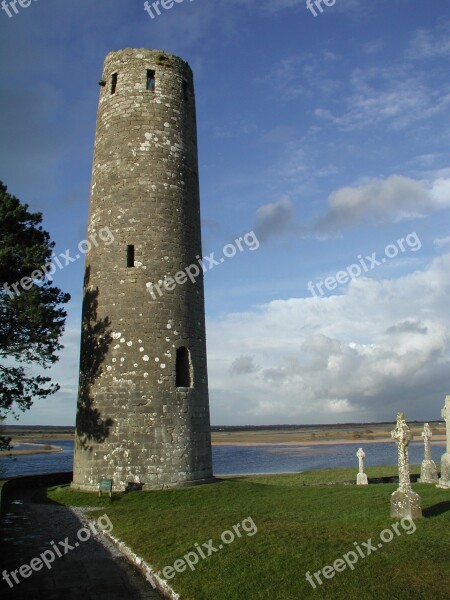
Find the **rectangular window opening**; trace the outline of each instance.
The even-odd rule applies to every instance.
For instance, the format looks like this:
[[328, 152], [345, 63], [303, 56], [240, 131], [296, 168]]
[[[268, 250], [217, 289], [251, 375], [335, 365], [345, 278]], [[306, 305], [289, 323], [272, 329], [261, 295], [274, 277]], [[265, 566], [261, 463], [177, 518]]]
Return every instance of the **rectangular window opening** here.
[[135, 249], [134, 245], [127, 245], [127, 268], [134, 267], [135, 253]]
[[146, 89], [149, 91], [154, 91], [155, 87], [155, 71], [153, 70], [147, 70], [147, 74]]
[[179, 347], [176, 351], [176, 364], [175, 368], [176, 376], [176, 387], [190, 388], [192, 386], [191, 373], [191, 366], [190, 353], [187, 347]]
[[119, 74], [116, 73], [112, 74], [111, 83], [111, 94], [114, 94], [116, 90], [118, 75]]

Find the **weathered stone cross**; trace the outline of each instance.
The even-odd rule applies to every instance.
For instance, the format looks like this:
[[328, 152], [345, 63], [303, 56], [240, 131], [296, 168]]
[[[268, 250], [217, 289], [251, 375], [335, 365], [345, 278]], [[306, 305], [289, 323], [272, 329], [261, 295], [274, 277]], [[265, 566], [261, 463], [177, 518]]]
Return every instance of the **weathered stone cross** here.
[[441, 413], [442, 417], [446, 423], [446, 427], [447, 447], [447, 453], [450, 453], [450, 396], [446, 396], [445, 403]]
[[448, 394], [446, 397], [444, 406], [442, 410], [442, 417], [446, 423], [446, 433], [447, 443], [446, 452], [442, 455], [441, 460], [441, 477], [439, 480], [439, 487], [445, 489], [450, 489], [450, 397]]
[[397, 413], [397, 421], [396, 428], [391, 433], [392, 438], [396, 441], [398, 452], [399, 480], [399, 490], [405, 493], [411, 490], [409, 466], [408, 446], [413, 437], [407, 424], [403, 413]]
[[367, 475], [364, 472], [364, 462], [365, 454], [362, 448], [359, 448], [356, 454], [358, 458], [359, 462], [359, 472], [357, 476], [357, 485], [367, 485], [368, 483]]
[[391, 517], [408, 518], [412, 520], [416, 518], [422, 517], [421, 502], [420, 496], [411, 489], [409, 466], [408, 446], [413, 436], [407, 424], [403, 412], [398, 412], [396, 427], [391, 433], [392, 438], [396, 441], [398, 452], [399, 482], [399, 488], [391, 495]]
[[438, 477], [436, 465], [432, 459], [431, 452], [431, 446], [430, 442], [432, 435], [428, 422], [424, 424], [424, 429], [421, 434], [424, 441], [424, 458], [421, 465], [421, 475], [418, 481], [421, 483], [438, 483]]
[[424, 429], [421, 434], [423, 438], [424, 442], [424, 459], [427, 460], [432, 460], [431, 453], [430, 445], [430, 441], [432, 436], [432, 433], [429, 427], [429, 423], [424, 423]]

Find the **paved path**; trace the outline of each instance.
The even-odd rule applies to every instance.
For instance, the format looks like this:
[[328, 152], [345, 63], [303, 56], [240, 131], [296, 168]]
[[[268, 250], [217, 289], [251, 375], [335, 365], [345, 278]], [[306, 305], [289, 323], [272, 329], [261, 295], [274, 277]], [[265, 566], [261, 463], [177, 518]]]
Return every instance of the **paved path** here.
[[83, 514], [87, 509], [71, 509], [55, 504], [34, 504], [31, 500], [34, 490], [17, 490], [7, 502], [5, 515], [2, 521], [0, 533], [0, 559], [2, 578], [5, 570], [8, 574], [24, 565], [30, 565], [31, 560], [47, 550], [52, 550], [52, 540], [61, 551], [62, 557], [56, 557], [49, 570], [44, 564], [39, 571], [23, 568], [24, 575], [29, 575], [26, 579], [17, 571], [18, 584], [14, 581], [14, 577], [9, 575], [12, 589], [4, 578], [0, 579], [0, 599], [5, 600], [161, 600], [162, 596], [120, 555], [113, 545], [100, 534], [84, 542], [78, 542], [78, 546], [71, 549], [58, 543], [68, 539], [67, 543], [74, 547], [77, 539], [77, 533], [85, 524]]

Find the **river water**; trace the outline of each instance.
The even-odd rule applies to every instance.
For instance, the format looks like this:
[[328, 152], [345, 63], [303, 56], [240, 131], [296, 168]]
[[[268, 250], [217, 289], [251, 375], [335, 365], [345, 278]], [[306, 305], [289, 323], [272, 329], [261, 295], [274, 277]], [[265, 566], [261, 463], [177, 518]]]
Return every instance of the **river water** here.
[[[397, 450], [394, 441], [385, 443], [347, 444], [338, 444], [307, 446], [282, 445], [268, 446], [213, 446], [213, 467], [215, 475], [278, 473], [300, 472], [305, 470], [344, 467], [355, 467], [355, 477], [358, 470], [357, 450], [362, 445], [366, 454], [365, 466], [397, 465]], [[52, 444], [62, 448], [62, 452], [46, 454], [24, 455], [0, 458], [0, 478], [29, 474], [68, 471], [72, 470], [74, 444], [72, 440], [39, 440], [43, 444]], [[423, 458], [423, 443], [419, 440], [409, 444], [410, 464], [420, 464]], [[444, 442], [438, 442], [432, 446], [433, 459], [438, 463], [445, 450]]]

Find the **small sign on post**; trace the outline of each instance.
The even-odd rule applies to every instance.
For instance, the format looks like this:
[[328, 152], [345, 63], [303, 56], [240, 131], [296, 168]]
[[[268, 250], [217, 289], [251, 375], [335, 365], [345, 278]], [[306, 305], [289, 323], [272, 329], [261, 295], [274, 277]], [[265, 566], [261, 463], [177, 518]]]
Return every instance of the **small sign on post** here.
[[99, 482], [99, 497], [101, 497], [102, 493], [105, 492], [109, 493], [110, 498], [112, 498], [112, 488], [113, 480], [111, 479], [100, 479]]

